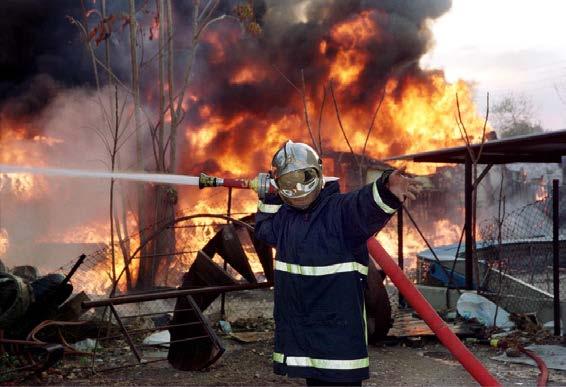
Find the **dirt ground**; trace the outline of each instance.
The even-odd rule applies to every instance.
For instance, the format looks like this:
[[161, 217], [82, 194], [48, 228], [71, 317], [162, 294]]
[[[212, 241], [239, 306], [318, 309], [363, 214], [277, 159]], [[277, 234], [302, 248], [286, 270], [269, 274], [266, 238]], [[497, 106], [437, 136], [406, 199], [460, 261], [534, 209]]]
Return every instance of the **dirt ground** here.
[[[272, 338], [253, 343], [243, 344], [224, 337], [223, 341], [227, 350], [220, 360], [206, 371], [196, 372], [183, 372], [173, 369], [166, 361], [128, 368], [117, 371], [99, 373], [94, 375], [79, 369], [73, 369], [71, 364], [67, 364], [62, 372], [54, 371], [49, 372], [45, 380], [27, 380], [24, 384], [70, 385], [176, 385], [199, 386], [236, 386], [251, 385], [255, 386], [278, 385], [305, 385], [304, 380], [278, 376], [272, 373], [271, 353], [273, 344]], [[363, 386], [460, 386], [477, 385], [461, 365], [444, 348], [433, 339], [420, 348], [412, 348], [399, 344], [392, 346], [370, 347], [370, 379], [364, 381]], [[489, 359], [500, 352], [485, 346], [470, 346], [471, 350], [504, 385], [536, 385], [538, 369], [526, 365], [508, 364]], [[549, 385], [566, 385], [566, 372], [550, 370]]]
[[[257, 337], [261, 340], [245, 344], [225, 335], [221, 339], [226, 351], [220, 359], [207, 370], [198, 372], [183, 372], [174, 369], [165, 361], [93, 374], [87, 367], [90, 363], [88, 359], [65, 360], [56, 368], [44, 373], [43, 378], [20, 380], [16, 384], [63, 385], [177, 385], [200, 386], [228, 386], [305, 385], [304, 379], [291, 379], [273, 374], [271, 360], [273, 344], [272, 295], [270, 291], [251, 291], [227, 295], [226, 308], [228, 322], [246, 321], [239, 329], [260, 332]], [[434, 337], [425, 337], [417, 346], [405, 341], [369, 347], [370, 357], [370, 379], [363, 382], [364, 386], [460, 386], [477, 385], [468, 373]], [[530, 366], [500, 362], [490, 359], [501, 352], [488, 346], [475, 344], [468, 347], [504, 385], [535, 385], [539, 369]], [[97, 365], [103, 368], [117, 366], [130, 352], [126, 342], [118, 342], [108, 356]], [[549, 385], [566, 385], [566, 372], [550, 370]], [[148, 359], [167, 356], [167, 349], [144, 354]], [[209, 320], [214, 321], [218, 312], [218, 305], [213, 305], [207, 310]], [[233, 322], [232, 327], [238, 332], [238, 325]]]

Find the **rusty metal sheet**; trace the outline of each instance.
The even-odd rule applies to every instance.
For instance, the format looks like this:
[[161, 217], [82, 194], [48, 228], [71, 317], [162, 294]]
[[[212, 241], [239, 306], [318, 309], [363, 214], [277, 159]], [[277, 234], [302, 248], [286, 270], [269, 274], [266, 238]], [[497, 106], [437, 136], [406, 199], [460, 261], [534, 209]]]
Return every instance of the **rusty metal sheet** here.
[[[204, 251], [199, 251], [196, 258], [189, 271], [184, 275], [183, 279], [182, 288], [200, 287], [229, 285], [235, 285], [237, 282], [220, 267], [214, 263]], [[194, 296], [194, 299], [201, 310], [205, 310], [217, 297], [220, 293], [213, 293], [209, 294], [199, 294]]]
[[[212, 364], [222, 355], [225, 350], [222, 346], [215, 332], [211, 329], [196, 302], [190, 295], [177, 298], [175, 310], [169, 331], [171, 336], [171, 340], [169, 344], [168, 360], [171, 365], [178, 370], [189, 371], [201, 370]], [[191, 325], [185, 325], [188, 323], [196, 323]], [[174, 326], [184, 324], [184, 326]]]
[[221, 232], [222, 236], [222, 243], [216, 247], [218, 247], [217, 253], [225, 260], [240, 274], [250, 283], [258, 283], [249, 263], [249, 260], [243, 249], [241, 242], [238, 236], [234, 225], [231, 224], [223, 227]]
[[213, 258], [215, 254], [219, 255], [232, 267], [250, 283], [256, 283], [257, 281], [249, 263], [249, 259], [244, 251], [240, 240], [233, 224], [230, 224], [225, 226], [204, 246], [202, 250], [208, 257]]

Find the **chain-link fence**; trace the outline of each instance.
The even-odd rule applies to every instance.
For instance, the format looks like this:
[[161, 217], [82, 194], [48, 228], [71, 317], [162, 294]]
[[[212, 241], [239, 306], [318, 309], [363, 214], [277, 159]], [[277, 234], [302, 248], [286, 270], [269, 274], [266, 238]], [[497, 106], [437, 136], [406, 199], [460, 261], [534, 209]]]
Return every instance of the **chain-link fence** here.
[[[509, 311], [520, 313], [552, 313], [553, 287], [553, 239], [552, 198], [547, 198], [524, 206], [502, 216], [484, 221], [480, 226], [481, 241], [477, 246], [477, 257], [481, 265], [480, 291]], [[566, 237], [560, 228], [560, 250], [561, 266], [566, 267]], [[560, 269], [560, 280], [566, 279], [566, 272]], [[561, 288], [561, 299], [566, 293], [566, 289]], [[560, 208], [565, 208], [566, 200]]]
[[[146, 290], [137, 285], [140, 261], [149, 259], [161, 262], [156, 267], [156, 273], [153, 277], [153, 288], [173, 288], [181, 285], [183, 275], [194, 261], [198, 253], [228, 221], [205, 215], [194, 217], [187, 211], [179, 211], [173, 223], [164, 222], [148, 227], [145, 232], [149, 240], [157, 239], [163, 234], [169, 236], [172, 229], [174, 233], [175, 247], [163, 254], [152, 253], [147, 255], [140, 247], [140, 232], [135, 233], [120, 241], [116, 239], [113, 252], [110, 245], [89, 254], [73, 276], [72, 281], [76, 292], [84, 291], [93, 299], [108, 297], [113, 290], [113, 283], [117, 281], [116, 294]], [[254, 252], [250, 240], [245, 240], [243, 246], [244, 250], [253, 259]], [[66, 274], [74, 264], [74, 260], [58, 269], [61, 273]], [[223, 261], [219, 256], [214, 256], [213, 261], [222, 267]], [[238, 279], [238, 274], [228, 266], [227, 271]], [[240, 217], [249, 214], [231, 214]]]

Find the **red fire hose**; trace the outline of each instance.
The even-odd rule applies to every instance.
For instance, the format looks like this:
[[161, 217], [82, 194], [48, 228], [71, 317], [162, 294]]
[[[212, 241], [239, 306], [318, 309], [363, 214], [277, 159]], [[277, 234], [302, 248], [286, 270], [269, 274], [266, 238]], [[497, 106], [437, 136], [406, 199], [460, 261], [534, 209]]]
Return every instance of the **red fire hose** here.
[[[540, 372], [537, 381], [537, 387], [545, 387], [547, 384], [549, 374], [545, 361], [534, 352], [525, 348], [521, 345], [515, 345], [516, 349], [525, 354], [534, 360]], [[493, 339], [495, 340], [488, 340], [490, 345], [495, 348], [506, 349], [514, 345], [504, 339], [502, 340]]]
[[367, 243], [370, 255], [379, 265], [391, 279], [404, 297], [418, 314], [428, 325], [442, 343], [481, 386], [502, 386], [499, 382], [467, 348], [450, 329], [438, 315], [433, 308], [423, 296], [409, 280], [396, 263], [378, 242], [374, 238], [370, 238]]
[[536, 354], [532, 351], [528, 350], [521, 346], [519, 350], [524, 353], [535, 361], [540, 372], [537, 381], [537, 387], [544, 387], [547, 385], [548, 377], [548, 369], [543, 359]]

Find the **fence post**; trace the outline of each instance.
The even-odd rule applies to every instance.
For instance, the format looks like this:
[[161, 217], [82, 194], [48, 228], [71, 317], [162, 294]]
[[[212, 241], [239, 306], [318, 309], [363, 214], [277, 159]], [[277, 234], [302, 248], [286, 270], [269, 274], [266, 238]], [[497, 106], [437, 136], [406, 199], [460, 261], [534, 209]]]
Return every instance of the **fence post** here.
[[559, 180], [554, 178], [553, 183], [552, 204], [553, 202], [553, 273], [554, 317], [554, 335], [559, 336], [561, 333], [560, 308], [559, 270], [559, 227], [560, 223], [559, 204]]
[[[404, 228], [403, 221], [403, 208], [402, 206], [398, 209], [397, 216], [397, 224], [398, 246], [398, 264], [401, 270], [405, 269], [404, 268], [404, 259], [403, 236], [403, 226]], [[399, 291], [399, 307], [404, 308], [406, 307], [406, 303], [402, 294]]]

